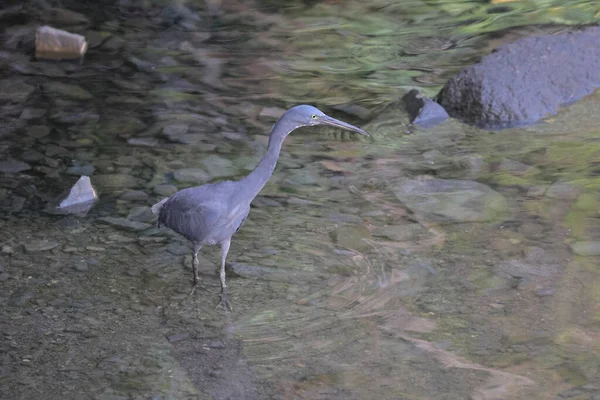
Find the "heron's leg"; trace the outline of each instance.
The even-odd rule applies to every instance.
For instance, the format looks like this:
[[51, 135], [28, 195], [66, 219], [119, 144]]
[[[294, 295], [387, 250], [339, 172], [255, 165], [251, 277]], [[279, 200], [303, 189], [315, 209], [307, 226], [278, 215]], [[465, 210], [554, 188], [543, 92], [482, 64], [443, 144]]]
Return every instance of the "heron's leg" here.
[[198, 258], [198, 253], [202, 247], [201, 245], [195, 244], [194, 245], [193, 256], [193, 260], [192, 264], [193, 268], [193, 287], [190, 296], [193, 294], [196, 289], [198, 285], [199, 280], [198, 267], [199, 263]]
[[228, 300], [227, 295], [226, 288], [227, 288], [226, 284], [225, 265], [226, 258], [229, 250], [230, 244], [230, 239], [221, 242], [221, 248], [222, 252], [221, 259], [220, 278], [221, 288], [221, 300], [217, 306], [223, 305], [227, 309], [231, 311], [233, 310]]

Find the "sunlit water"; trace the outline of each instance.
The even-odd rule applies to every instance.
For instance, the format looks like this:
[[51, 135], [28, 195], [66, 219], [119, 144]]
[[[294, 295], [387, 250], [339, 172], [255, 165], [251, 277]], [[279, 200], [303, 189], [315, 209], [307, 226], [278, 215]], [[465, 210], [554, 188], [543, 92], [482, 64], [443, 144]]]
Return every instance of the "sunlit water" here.
[[[396, 100], [414, 86], [434, 95], [449, 76], [498, 44], [527, 34], [560, 30], [559, 26], [523, 27], [491, 38], [488, 34], [524, 24], [594, 23], [600, 9], [595, 2], [432, 2], [368, 1], [364, 2], [325, 1], [310, 7], [292, 1], [276, 10], [277, 1], [255, 6], [231, 2], [207, 2], [207, 9], [191, 4], [180, 25], [168, 24], [161, 4], [63, 4], [94, 19], [88, 28], [71, 28], [86, 34], [91, 48], [82, 66], [34, 62], [8, 45], [1, 76], [33, 86], [26, 103], [4, 101], [1, 156], [26, 161], [33, 169], [0, 176], [5, 214], [0, 221], [1, 397], [8, 399], [57, 398], [134, 399], [539, 399], [556, 398], [597, 399], [600, 394], [600, 307], [598, 195], [598, 95], [593, 95], [534, 127], [491, 132], [481, 131], [452, 121], [430, 130], [412, 129]], [[280, 109], [302, 102], [313, 104], [372, 133], [369, 139], [323, 130], [299, 130], [287, 139], [276, 173], [255, 202], [248, 221], [234, 238], [229, 256], [228, 283], [234, 313], [217, 310], [219, 248], [204, 248], [201, 259], [202, 287], [190, 298], [191, 250], [182, 238], [155, 225], [135, 233], [101, 223], [98, 217], [127, 217], [133, 207], [148, 206], [163, 197], [156, 185], [192, 186], [176, 179], [182, 168], [196, 168], [213, 180], [243, 177], [256, 163], [265, 149], [266, 135]], [[94, 166], [92, 181], [100, 191], [100, 201], [86, 217], [52, 217], [40, 211], [46, 201], [76, 181], [66, 168]], [[138, 200], [122, 200], [122, 193], [135, 189], [147, 193]], [[413, 195], [429, 185], [434, 189], [420, 198]], [[450, 197], [435, 191], [450, 184]]]

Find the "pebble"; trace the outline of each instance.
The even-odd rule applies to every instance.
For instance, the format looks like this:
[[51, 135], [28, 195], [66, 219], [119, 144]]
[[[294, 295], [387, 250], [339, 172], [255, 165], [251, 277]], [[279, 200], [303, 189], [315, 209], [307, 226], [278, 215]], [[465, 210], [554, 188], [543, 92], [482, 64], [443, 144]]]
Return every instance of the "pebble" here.
[[10, 160], [0, 162], [0, 173], [16, 173], [32, 169], [30, 165], [22, 161], [12, 159]]
[[43, 89], [45, 94], [51, 97], [62, 97], [75, 100], [91, 100], [94, 96], [86, 90], [79, 86], [72, 84], [67, 84], [55, 81], [48, 81], [43, 84]]
[[37, 139], [40, 139], [50, 134], [50, 128], [44, 125], [33, 125], [28, 127], [28, 129], [27, 134]]
[[44, 158], [44, 155], [38, 151], [34, 149], [28, 149], [21, 154], [20, 158], [25, 161], [27, 162], [31, 162], [35, 163], [38, 162]]
[[150, 224], [136, 221], [132, 221], [125, 218], [119, 217], [102, 217], [97, 219], [102, 222], [103, 222], [115, 227], [130, 231], [139, 231], [147, 229], [152, 226]]
[[194, 183], [201, 184], [208, 182], [210, 179], [210, 175], [205, 172], [204, 170], [195, 168], [184, 168], [178, 170], [174, 172], [174, 177], [177, 181], [182, 182]]
[[576, 242], [571, 245], [571, 249], [574, 254], [582, 256], [600, 256], [600, 241], [582, 241], [580, 242]]
[[151, 223], [157, 220], [157, 216], [153, 213], [150, 207], [144, 206], [140, 206], [138, 207], [134, 207], [131, 209], [127, 218], [129, 220], [142, 222]]
[[91, 165], [87, 165], [83, 166], [75, 166], [69, 167], [66, 171], [66, 173], [70, 175], [81, 176], [91, 176], [93, 175], [95, 171], [95, 167]]
[[179, 189], [177, 187], [171, 184], [159, 184], [154, 187], [153, 190], [156, 194], [169, 197], [176, 193]]
[[46, 109], [36, 108], [25, 108], [21, 113], [19, 118], [21, 119], [28, 120], [40, 118], [44, 116], [47, 112], [47, 110]]
[[146, 192], [139, 190], [131, 190], [133, 191], [128, 191], [122, 194], [120, 197], [121, 200], [130, 201], [147, 201], [148, 199], [148, 195]]
[[535, 290], [535, 294], [540, 297], [544, 297], [553, 295], [555, 293], [555, 289], [551, 287], [546, 287], [542, 288]]
[[220, 178], [233, 176], [237, 174], [237, 169], [230, 160], [224, 158], [213, 154], [201, 160], [201, 163], [210, 177], [216, 178]]
[[32, 240], [24, 243], [24, 247], [27, 253], [48, 251], [53, 249], [59, 246], [59, 242], [50, 241], [46, 239], [40, 240]]
[[579, 195], [581, 191], [579, 188], [571, 184], [565, 183], [553, 183], [548, 189], [545, 193], [546, 197], [562, 200], [572, 200], [576, 199]]
[[190, 338], [190, 334], [188, 333], [178, 333], [180, 334], [176, 334], [168, 336], [167, 337], [168, 341], [171, 343], [173, 343], [189, 339]]
[[409, 224], [405, 225], [400, 225], [384, 226], [376, 228], [373, 232], [373, 236], [378, 237], [382, 237], [390, 239], [396, 241], [405, 241], [409, 240], [413, 238], [417, 235], [419, 231], [423, 231], [423, 228], [418, 224]]
[[115, 189], [122, 188], [135, 187], [139, 185], [140, 183], [139, 179], [131, 175], [127, 174], [98, 174], [94, 176], [94, 183], [102, 188]]

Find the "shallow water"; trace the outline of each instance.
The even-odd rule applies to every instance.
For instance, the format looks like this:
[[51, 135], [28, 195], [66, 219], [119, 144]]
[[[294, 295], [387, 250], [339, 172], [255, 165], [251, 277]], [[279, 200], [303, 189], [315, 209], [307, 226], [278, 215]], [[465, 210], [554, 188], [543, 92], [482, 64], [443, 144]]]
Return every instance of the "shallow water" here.
[[[376, 0], [367, 2], [276, 2], [206, 2], [206, 7], [190, 2], [183, 9], [167, 2], [65, 2], [61, 5], [90, 19], [83, 24], [72, 14], [48, 21], [85, 34], [91, 47], [82, 65], [30, 61], [31, 43], [17, 35], [47, 13], [31, 8], [0, 20], [6, 35], [1, 56], [2, 120], [0, 155], [13, 161], [0, 176], [0, 347], [0, 397], [8, 399], [463, 399], [600, 399], [600, 305], [598, 197], [598, 93], [531, 127], [489, 132], [450, 121], [430, 130], [413, 129], [396, 100], [414, 86], [434, 95], [449, 76], [499, 44], [528, 34], [565, 29], [545, 24], [577, 24], [597, 21], [600, 8], [594, 1], [481, 3]], [[301, 129], [287, 139], [275, 174], [255, 202], [248, 221], [233, 240], [228, 260], [228, 285], [234, 313], [217, 310], [219, 248], [204, 248], [200, 262], [203, 287], [190, 297], [191, 249], [181, 237], [155, 226], [146, 208], [172, 191], [207, 181], [239, 178], [253, 168], [266, 147], [267, 131], [283, 109], [304, 101], [371, 132], [368, 140], [336, 131]], [[67, 188], [83, 173], [90, 173], [101, 198], [87, 216], [53, 216], [42, 212], [46, 202]], [[130, 218], [116, 226], [101, 221], [104, 216]], [[18, 161], [31, 168], [10, 173]], [[132, 226], [130, 220], [153, 225]]]

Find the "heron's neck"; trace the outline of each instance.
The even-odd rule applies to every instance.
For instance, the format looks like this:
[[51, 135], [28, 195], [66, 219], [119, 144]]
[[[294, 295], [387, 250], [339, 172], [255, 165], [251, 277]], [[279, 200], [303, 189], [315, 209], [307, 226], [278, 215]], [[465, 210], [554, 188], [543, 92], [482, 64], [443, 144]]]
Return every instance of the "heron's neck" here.
[[281, 120], [276, 123], [271, 132], [266, 153], [252, 172], [247, 177], [243, 179], [244, 184], [243, 187], [250, 199], [254, 199], [269, 180], [276, 166], [280, 153], [283, 142], [287, 136], [294, 128], [284, 123]]

